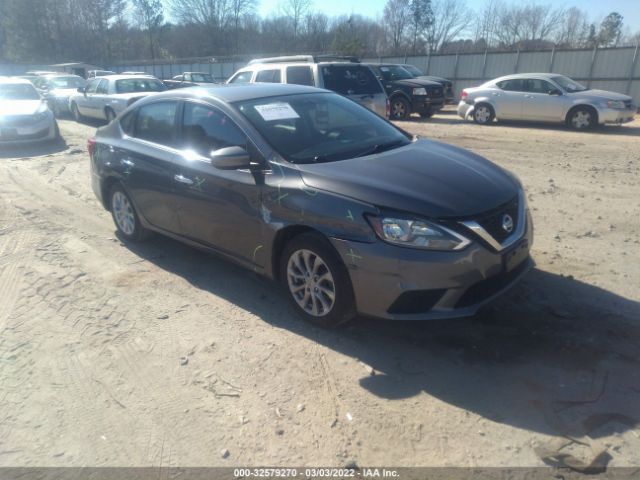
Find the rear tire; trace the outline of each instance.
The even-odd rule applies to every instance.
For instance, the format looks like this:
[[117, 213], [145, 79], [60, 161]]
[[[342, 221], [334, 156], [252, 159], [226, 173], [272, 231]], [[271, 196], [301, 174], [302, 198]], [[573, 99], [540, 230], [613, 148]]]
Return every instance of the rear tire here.
[[593, 108], [586, 106], [582, 106], [580, 107], [576, 107], [569, 112], [567, 116], [566, 122], [568, 126], [575, 130], [588, 130], [593, 128], [597, 123], [597, 113]]
[[495, 119], [495, 113], [493, 109], [490, 105], [485, 103], [482, 103], [475, 106], [472, 114], [474, 122], [477, 124], [484, 125], [490, 124]]
[[390, 103], [390, 115], [392, 120], [404, 120], [408, 119], [411, 113], [410, 106], [408, 101], [402, 97], [394, 97]]
[[122, 235], [126, 240], [134, 242], [140, 242], [145, 240], [150, 236], [150, 232], [142, 226], [133, 203], [128, 195], [120, 184], [116, 184], [110, 189], [109, 202], [112, 217], [120, 235]]
[[73, 117], [76, 122], [81, 123], [84, 119], [85, 117], [81, 114], [80, 113], [77, 105], [74, 101], [71, 105], [71, 112]]
[[291, 304], [301, 317], [311, 323], [325, 328], [334, 327], [350, 320], [356, 316], [354, 295], [349, 275], [346, 267], [330, 243], [321, 235], [314, 233], [304, 233], [293, 238], [286, 246], [281, 257], [281, 277], [287, 291], [287, 295]]

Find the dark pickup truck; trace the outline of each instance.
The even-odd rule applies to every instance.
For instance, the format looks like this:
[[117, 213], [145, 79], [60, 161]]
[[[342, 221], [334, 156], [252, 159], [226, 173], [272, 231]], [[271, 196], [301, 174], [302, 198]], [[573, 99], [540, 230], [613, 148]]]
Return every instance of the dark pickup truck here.
[[391, 64], [368, 64], [372, 69], [383, 85], [389, 98], [390, 104], [390, 118], [396, 120], [406, 120], [413, 113], [417, 113], [424, 118], [428, 118], [443, 107], [445, 102], [444, 89], [440, 83], [415, 78], [406, 70], [399, 65]]
[[416, 78], [432, 81], [439, 83], [444, 86], [445, 92], [445, 103], [449, 104], [453, 104], [457, 103], [455, 100], [453, 90], [453, 83], [449, 80], [445, 78], [437, 76], [429, 75], [425, 75], [421, 70], [416, 67], [412, 65], [406, 64], [402, 64], [401, 66], [410, 73]]
[[216, 84], [211, 74], [199, 72], [184, 72], [183, 74], [175, 76], [170, 80], [163, 80], [163, 83], [170, 89], [183, 88], [197, 86], [212, 86]]

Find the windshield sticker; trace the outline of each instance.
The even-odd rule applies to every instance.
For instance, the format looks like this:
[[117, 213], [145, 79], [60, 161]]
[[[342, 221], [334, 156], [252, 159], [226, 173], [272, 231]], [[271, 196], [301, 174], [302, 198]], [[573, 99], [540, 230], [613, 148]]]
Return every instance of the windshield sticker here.
[[254, 107], [265, 121], [271, 121], [289, 119], [295, 119], [300, 118], [290, 104], [282, 102], [283, 103], [275, 103], [263, 105], [256, 105]]
[[388, 72], [389, 70], [389, 68], [387, 67], [380, 67], [380, 70], [384, 72]]

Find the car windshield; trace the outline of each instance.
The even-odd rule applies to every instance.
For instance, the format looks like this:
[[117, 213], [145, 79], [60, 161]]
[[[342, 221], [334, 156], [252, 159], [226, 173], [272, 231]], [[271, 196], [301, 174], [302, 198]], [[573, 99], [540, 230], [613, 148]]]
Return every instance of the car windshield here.
[[561, 86], [564, 90], [570, 93], [583, 91], [588, 90], [588, 88], [573, 80], [568, 77], [564, 76], [556, 76], [550, 78]]
[[215, 83], [212, 76], [208, 74], [198, 73], [192, 73], [191, 76], [193, 82], [211, 83]]
[[116, 80], [116, 92], [120, 94], [125, 93], [148, 92], [158, 92], [166, 90], [166, 86], [158, 80], [150, 78], [133, 78], [129, 79]]
[[409, 138], [398, 129], [365, 108], [339, 95], [328, 93], [313, 93], [255, 99], [236, 103], [238, 109], [262, 135], [273, 148], [287, 160], [296, 163], [324, 162], [342, 160], [399, 147], [410, 143]]
[[32, 84], [0, 84], [0, 100], [39, 100], [40, 96]]
[[416, 67], [412, 65], [405, 65], [402, 67], [415, 77], [424, 76], [424, 73], [421, 71]]
[[74, 76], [69, 76], [67, 77], [61, 77], [51, 78], [49, 81], [50, 88], [55, 89], [75, 89], [86, 86], [86, 81], [80, 77]]
[[393, 80], [410, 79], [415, 77], [402, 67], [396, 66], [381, 66], [380, 69], [385, 80]]

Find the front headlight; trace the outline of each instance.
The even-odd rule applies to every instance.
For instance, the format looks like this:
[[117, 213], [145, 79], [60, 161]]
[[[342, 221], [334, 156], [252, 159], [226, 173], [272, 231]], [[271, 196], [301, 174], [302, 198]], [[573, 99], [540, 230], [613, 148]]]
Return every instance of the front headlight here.
[[367, 216], [369, 222], [379, 238], [386, 242], [401, 246], [433, 250], [443, 250], [447, 251], [460, 250], [466, 247], [471, 241], [456, 232], [444, 227], [425, 220], [408, 218]]
[[625, 108], [625, 104], [624, 101], [617, 101], [611, 100], [606, 102], [606, 106], [610, 108], [617, 109], [623, 109]]
[[418, 96], [426, 96], [427, 94], [426, 89], [424, 88], [413, 88], [413, 95]]

